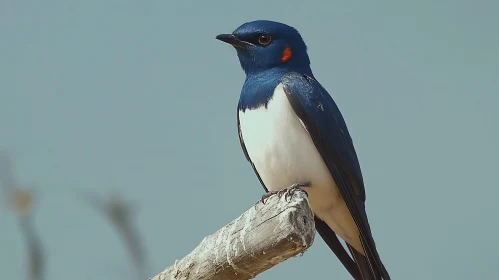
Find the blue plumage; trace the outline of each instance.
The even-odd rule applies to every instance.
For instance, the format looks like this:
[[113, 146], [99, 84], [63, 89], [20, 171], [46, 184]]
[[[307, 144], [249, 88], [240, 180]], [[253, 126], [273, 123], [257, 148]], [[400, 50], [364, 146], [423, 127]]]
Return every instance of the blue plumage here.
[[[262, 105], [266, 105], [278, 83], [280, 82], [283, 75], [288, 72], [294, 71], [312, 76], [309, 57], [306, 53], [307, 48], [300, 35], [297, 30], [287, 25], [270, 21], [260, 20], [244, 24], [235, 30], [232, 34], [241, 40], [248, 42], [257, 41], [259, 36], [263, 34], [270, 34], [273, 43], [263, 48], [252, 48], [251, 53], [241, 48], [236, 48], [241, 65], [247, 76], [244, 84], [242, 90], [238, 108], [242, 110], [246, 110], [246, 108], [256, 108]], [[293, 54], [291, 60], [283, 64], [281, 60], [283, 51], [286, 47], [291, 47]]]

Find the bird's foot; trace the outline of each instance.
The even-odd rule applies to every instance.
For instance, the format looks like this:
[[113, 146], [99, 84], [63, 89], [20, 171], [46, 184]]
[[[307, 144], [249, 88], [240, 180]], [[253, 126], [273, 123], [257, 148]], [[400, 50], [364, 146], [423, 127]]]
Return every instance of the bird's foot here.
[[282, 190], [276, 190], [268, 191], [267, 193], [263, 194], [259, 202], [262, 202], [260, 203], [265, 204], [265, 201], [270, 197], [274, 195], [278, 195], [280, 198], [284, 189], [280, 189]]
[[[311, 183], [296, 183], [290, 186], [290, 187], [278, 190], [273, 190], [268, 192], [263, 195], [262, 196], [260, 200], [261, 203], [265, 204], [265, 202], [269, 197], [273, 195], [277, 195], [280, 199], [281, 198], [283, 194], [286, 201], [288, 201], [297, 190], [302, 190], [301, 188], [304, 187], [309, 187]], [[305, 193], [308, 196], [307, 192], [303, 190]]]
[[304, 190], [301, 188], [306, 187], [310, 187], [311, 184], [309, 183], [296, 183], [287, 188], [287, 192], [285, 194], [285, 200], [289, 202], [288, 198], [290, 199], [297, 190], [301, 190], [304, 191], [308, 198], [308, 193]]

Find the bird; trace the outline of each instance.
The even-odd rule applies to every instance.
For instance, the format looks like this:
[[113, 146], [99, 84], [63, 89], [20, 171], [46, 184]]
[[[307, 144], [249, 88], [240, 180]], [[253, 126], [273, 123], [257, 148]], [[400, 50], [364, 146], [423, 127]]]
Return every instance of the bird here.
[[[358, 157], [344, 119], [337, 105], [330, 95], [314, 76], [311, 69], [307, 46], [299, 32], [293, 27], [283, 23], [267, 20], [257, 20], [243, 23], [231, 33], [217, 35], [216, 39], [231, 45], [236, 51], [240, 65], [246, 76], [241, 91], [237, 108], [237, 123], [239, 138], [242, 150], [267, 194], [276, 192], [293, 187], [306, 191], [314, 217], [316, 230], [355, 280], [390, 280], [390, 277], [377, 251], [368, 220], [365, 207], [366, 195]], [[345, 241], [349, 254], [337, 237]]]

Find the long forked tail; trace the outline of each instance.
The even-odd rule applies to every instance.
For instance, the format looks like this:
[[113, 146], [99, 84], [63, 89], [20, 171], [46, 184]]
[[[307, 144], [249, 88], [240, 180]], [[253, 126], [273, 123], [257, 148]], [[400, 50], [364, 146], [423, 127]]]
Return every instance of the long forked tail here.
[[337, 236], [329, 227], [325, 222], [316, 217], [315, 218], [315, 226], [317, 231], [321, 236], [330, 249], [331, 249], [350, 274], [355, 280], [363, 280], [357, 266], [340, 242]]
[[[381, 261], [377, 252], [372, 252], [372, 250], [365, 248], [372, 248], [365, 245], [362, 236], [361, 239], [361, 243], [366, 254], [366, 256], [370, 256], [370, 259], [365, 257], [365, 256], [357, 251], [351, 246], [345, 242], [350, 252], [350, 256], [347, 252], [336, 235], [325, 222], [316, 217], [315, 218], [315, 223], [316, 229], [330, 249], [332, 250], [350, 274], [354, 280], [390, 280], [388, 273]], [[372, 241], [373, 246], [375, 246], [373, 239]]]
[[[362, 280], [390, 280], [390, 277], [386, 269], [383, 264], [380, 260], [377, 252], [374, 253], [364, 249], [367, 253], [366, 256], [358, 252], [351, 246], [348, 243], [347, 245], [356, 264], [360, 274]], [[362, 242], [362, 243], [364, 247], [364, 242]]]

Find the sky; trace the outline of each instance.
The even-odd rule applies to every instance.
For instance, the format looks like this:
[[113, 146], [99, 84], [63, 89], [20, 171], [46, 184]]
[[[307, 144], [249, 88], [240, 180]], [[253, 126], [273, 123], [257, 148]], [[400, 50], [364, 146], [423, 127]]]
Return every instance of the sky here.
[[[133, 206], [133, 221], [146, 254], [147, 276], [153, 276], [190, 252], [202, 240], [247, 210], [261, 197], [263, 190], [241, 150], [236, 127], [236, 108], [244, 78], [234, 49], [214, 38], [218, 34], [231, 32], [244, 22], [259, 19], [279, 21], [298, 28], [308, 46], [314, 74], [339, 105], [354, 141], [366, 186], [366, 206], [378, 251], [393, 279], [498, 279], [499, 213], [497, 176], [499, 152], [499, 35], [499, 1], [468, 1], [296, 1], [200, 1], [58, 0], [36, 1], [0, 0], [0, 149], [8, 151], [18, 185], [35, 191], [34, 226], [43, 245], [45, 257], [45, 279], [132, 279], [129, 257], [117, 231], [107, 220], [80, 197], [82, 192], [108, 197], [118, 193]], [[312, 247], [303, 256], [293, 258], [259, 275], [256, 279], [352, 279], [318, 235]], [[26, 276], [26, 248], [15, 216], [6, 205], [5, 193], [0, 193], [0, 278], [21, 279]]]

